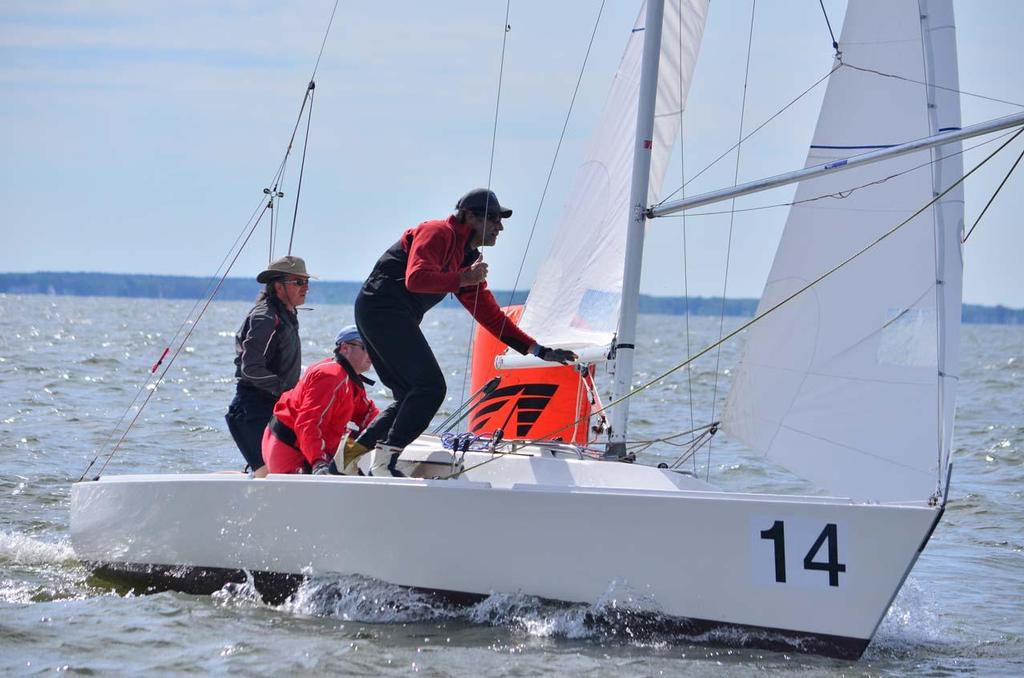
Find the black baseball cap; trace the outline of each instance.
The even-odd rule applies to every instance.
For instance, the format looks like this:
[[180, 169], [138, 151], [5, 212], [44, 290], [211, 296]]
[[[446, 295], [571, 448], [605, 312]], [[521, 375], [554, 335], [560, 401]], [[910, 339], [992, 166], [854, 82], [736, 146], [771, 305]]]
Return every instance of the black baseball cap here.
[[470, 191], [460, 198], [455, 207], [460, 210], [465, 210], [480, 213], [485, 213], [493, 215], [500, 215], [501, 218], [509, 218], [512, 214], [512, 210], [508, 208], [501, 206], [494, 192], [483, 188], [479, 188]]

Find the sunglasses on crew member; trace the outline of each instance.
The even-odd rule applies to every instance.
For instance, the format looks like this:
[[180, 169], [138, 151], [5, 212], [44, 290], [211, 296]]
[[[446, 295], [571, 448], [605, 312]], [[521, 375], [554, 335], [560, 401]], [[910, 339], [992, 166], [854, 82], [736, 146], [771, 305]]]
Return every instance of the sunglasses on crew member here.
[[309, 287], [309, 279], [302, 279], [300, 280], [291, 280], [279, 281], [283, 284], [288, 285], [294, 285], [300, 287]]
[[342, 343], [353, 346], [363, 350], [365, 350], [365, 346], [362, 342], [356, 341], [348, 341]]
[[502, 220], [502, 216], [497, 213], [488, 213], [477, 211], [473, 213], [479, 218], [486, 218], [486, 220], [494, 223], [498, 223]]

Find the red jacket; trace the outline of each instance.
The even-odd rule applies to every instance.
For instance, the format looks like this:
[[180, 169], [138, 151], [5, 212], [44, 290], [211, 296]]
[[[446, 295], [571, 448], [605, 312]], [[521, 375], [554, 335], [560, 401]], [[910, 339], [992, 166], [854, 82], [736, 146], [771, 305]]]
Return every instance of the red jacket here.
[[473, 262], [467, 260], [467, 245], [472, 232], [469, 226], [458, 222], [453, 215], [444, 220], [428, 221], [406, 231], [399, 241], [408, 256], [405, 271], [405, 288], [413, 294], [442, 295], [453, 292], [460, 302], [484, 328], [497, 338], [524, 355], [535, 341], [503, 313], [485, 281], [474, 286], [460, 287], [460, 276]]
[[[376, 417], [379, 409], [368, 397], [361, 379], [343, 358], [328, 357], [309, 367], [296, 386], [283, 394], [274, 407], [274, 415], [281, 424], [295, 432], [297, 451], [289, 446], [275, 445], [271, 458], [265, 459], [271, 473], [289, 473], [306, 464], [311, 466], [318, 461], [331, 461], [350, 421], [362, 432]], [[291, 459], [287, 452], [282, 455], [281, 449], [294, 451]]]

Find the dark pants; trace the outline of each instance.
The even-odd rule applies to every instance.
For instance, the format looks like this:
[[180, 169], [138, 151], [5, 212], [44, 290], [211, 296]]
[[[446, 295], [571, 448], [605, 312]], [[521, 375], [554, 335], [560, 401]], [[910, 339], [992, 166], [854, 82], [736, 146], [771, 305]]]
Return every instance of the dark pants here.
[[371, 448], [379, 442], [403, 448], [425, 431], [444, 400], [446, 393], [444, 376], [431, 349], [419, 328], [419, 319], [411, 312], [397, 304], [360, 294], [355, 301], [355, 320], [376, 372], [382, 383], [392, 390], [395, 402], [384, 411], [359, 438], [359, 443]]
[[232, 436], [251, 470], [256, 470], [265, 465], [262, 455], [262, 444], [263, 432], [272, 416], [276, 399], [253, 387], [239, 384], [236, 390], [236, 394], [229, 406], [225, 419]]

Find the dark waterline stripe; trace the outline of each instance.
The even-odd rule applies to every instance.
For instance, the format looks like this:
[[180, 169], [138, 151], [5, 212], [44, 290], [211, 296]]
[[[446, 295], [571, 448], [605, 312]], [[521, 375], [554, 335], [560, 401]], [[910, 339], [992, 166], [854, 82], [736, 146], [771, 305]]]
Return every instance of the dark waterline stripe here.
[[[859, 659], [871, 640], [691, 618], [671, 617], [654, 613], [617, 609], [611, 616], [587, 612], [583, 621], [588, 628], [612, 636], [636, 641], [673, 635], [685, 641], [705, 645], [762, 649], [780, 652], [796, 652], [853, 660]], [[136, 587], [136, 593], [156, 593], [168, 590], [197, 595], [210, 595], [230, 583], [245, 583], [248, 579], [246, 571], [226, 568], [173, 566], [130, 563], [84, 563], [96, 576], [112, 583]], [[280, 605], [296, 592], [307, 577], [301, 575], [254, 570], [250, 575], [258, 592], [267, 604]], [[433, 597], [440, 602], [461, 606], [468, 606], [486, 599], [488, 595], [415, 587], [399, 587]], [[739, 631], [714, 638], [707, 638], [707, 634], [716, 631]], [[548, 603], [564, 606], [568, 603], [544, 599]]]

